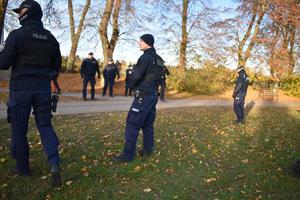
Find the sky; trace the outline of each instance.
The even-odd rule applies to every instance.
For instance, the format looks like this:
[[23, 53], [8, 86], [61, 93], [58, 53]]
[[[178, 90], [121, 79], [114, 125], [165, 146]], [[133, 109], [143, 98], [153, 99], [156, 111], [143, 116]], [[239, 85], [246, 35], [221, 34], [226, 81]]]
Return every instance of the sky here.
[[[177, 63], [177, 56], [171, 54], [168, 50], [163, 48], [164, 44], [160, 39], [163, 33], [161, 33], [161, 27], [159, 27], [155, 24], [147, 23], [148, 30], [135, 33], [131, 37], [137, 42], [127, 42], [126, 38], [122, 35], [120, 41], [117, 45], [114, 54], [114, 60], [125, 60], [134, 63], [142, 53], [138, 48], [138, 44], [139, 36], [145, 33], [152, 33], [156, 39], [155, 46], [158, 52], [165, 60], [167, 64], [171, 64], [173, 65]], [[103, 60], [101, 44], [99, 40], [99, 34], [91, 35], [87, 34], [89, 33], [85, 33], [81, 38], [78, 48], [77, 54], [81, 57], [86, 57], [89, 52], [94, 52], [94, 56], [98, 59]], [[50, 29], [54, 36], [56, 36], [60, 44], [62, 55], [67, 56], [69, 53], [71, 47], [71, 43], [69, 37], [70, 33], [69, 32], [68, 25], [66, 24], [65, 28], [56, 30]], [[232, 0], [211, 0], [211, 7], [217, 7], [236, 8], [237, 4]], [[68, 22], [67, 5], [67, 1], [60, 6], [65, 7], [61, 9], [65, 11], [64, 17], [67, 17], [64, 21]], [[142, 5], [137, 5], [136, 8], [143, 12], [144, 6]], [[226, 13], [223, 17], [229, 17]], [[84, 0], [77, 0], [82, 1]]]

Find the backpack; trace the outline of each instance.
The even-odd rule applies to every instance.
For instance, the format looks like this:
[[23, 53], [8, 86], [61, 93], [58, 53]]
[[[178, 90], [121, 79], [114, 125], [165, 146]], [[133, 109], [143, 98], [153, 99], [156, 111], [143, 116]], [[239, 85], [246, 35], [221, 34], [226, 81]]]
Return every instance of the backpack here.
[[147, 73], [145, 79], [147, 81], [151, 81], [160, 82], [162, 77], [164, 74], [164, 70], [165, 66], [164, 65], [164, 61], [159, 55], [155, 54], [155, 57], [154, 55], [151, 67], [148, 68]]

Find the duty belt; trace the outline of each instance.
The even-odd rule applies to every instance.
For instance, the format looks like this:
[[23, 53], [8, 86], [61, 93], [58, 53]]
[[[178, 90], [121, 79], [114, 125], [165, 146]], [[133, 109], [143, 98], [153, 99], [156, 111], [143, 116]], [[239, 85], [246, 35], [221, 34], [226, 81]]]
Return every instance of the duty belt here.
[[134, 96], [138, 98], [145, 96], [150, 96], [157, 95], [157, 92], [155, 91], [147, 91], [138, 90], [134, 91]]

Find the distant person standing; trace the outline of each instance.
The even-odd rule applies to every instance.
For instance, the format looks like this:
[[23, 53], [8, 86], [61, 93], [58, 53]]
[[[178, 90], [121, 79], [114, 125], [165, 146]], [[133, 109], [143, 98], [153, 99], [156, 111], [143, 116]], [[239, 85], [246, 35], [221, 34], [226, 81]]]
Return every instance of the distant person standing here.
[[160, 100], [164, 102], [166, 101], [165, 98], [166, 81], [166, 76], [168, 76], [170, 74], [169, 71], [166, 66], [164, 66], [162, 75], [160, 85]]
[[233, 93], [232, 97], [234, 98], [234, 111], [237, 117], [236, 124], [240, 124], [244, 123], [244, 110], [245, 98], [247, 94], [247, 90], [249, 81], [248, 74], [247, 76], [246, 72], [243, 67], [239, 67], [237, 71], [238, 73], [238, 77], [236, 81], [236, 84]]
[[88, 55], [88, 58], [84, 59], [81, 65], [80, 73], [83, 80], [83, 88], [82, 92], [83, 96], [83, 100], [86, 100], [87, 98], [87, 86], [90, 81], [91, 89], [91, 100], [95, 100], [95, 87], [96, 81], [95, 76], [97, 72], [97, 77], [99, 80], [100, 76], [100, 71], [99, 66], [97, 60], [93, 57], [93, 53], [91, 51]]
[[119, 80], [120, 77], [118, 69], [118, 67], [114, 64], [112, 59], [110, 58], [108, 59], [108, 63], [104, 68], [103, 73], [104, 81], [104, 85], [103, 89], [102, 96], [105, 96], [106, 94], [107, 88], [109, 85], [109, 96], [112, 97], [114, 96], [113, 89], [116, 76]]
[[129, 65], [127, 70], [126, 71], [125, 86], [125, 96], [128, 96], [128, 90], [129, 92], [129, 96], [132, 96], [132, 88], [131, 90], [130, 85], [132, 78], [133, 70], [133, 66], [131, 65]]

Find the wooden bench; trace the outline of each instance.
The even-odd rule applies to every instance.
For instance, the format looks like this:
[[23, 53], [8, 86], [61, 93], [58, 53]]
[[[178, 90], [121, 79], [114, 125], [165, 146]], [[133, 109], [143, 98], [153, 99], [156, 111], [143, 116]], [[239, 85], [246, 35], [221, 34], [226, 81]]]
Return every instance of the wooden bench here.
[[262, 87], [261, 89], [260, 87], [259, 96], [260, 97], [264, 100], [269, 100], [274, 101], [272, 100], [278, 101], [278, 89], [275, 87]]

